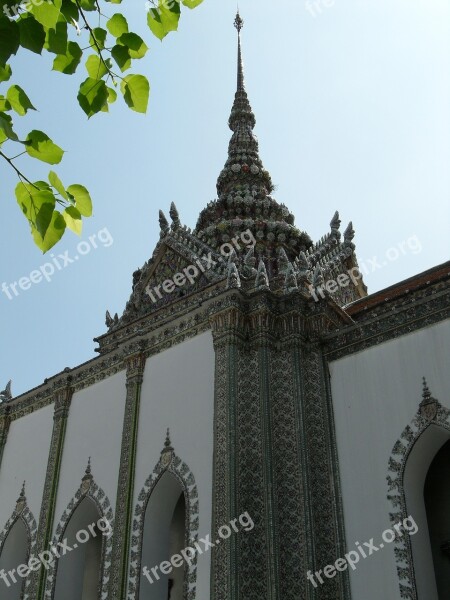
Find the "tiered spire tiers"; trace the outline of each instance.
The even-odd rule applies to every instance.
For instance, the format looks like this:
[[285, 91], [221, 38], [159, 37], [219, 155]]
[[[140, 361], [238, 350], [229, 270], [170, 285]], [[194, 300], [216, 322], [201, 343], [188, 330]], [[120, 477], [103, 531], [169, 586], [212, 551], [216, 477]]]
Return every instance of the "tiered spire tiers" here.
[[229, 126], [233, 133], [229, 146], [227, 163], [219, 176], [217, 184], [218, 200], [211, 202], [201, 213], [197, 224], [196, 233], [214, 247], [218, 247], [240, 232], [249, 228], [256, 233], [258, 241], [257, 251], [268, 256], [273, 256], [276, 249], [281, 246], [286, 248], [292, 258], [302, 250], [306, 250], [312, 243], [308, 235], [294, 227], [294, 217], [286, 207], [276, 202], [270, 195], [274, 189], [270, 174], [264, 167], [259, 155], [259, 144], [253, 132], [256, 122], [245, 87], [241, 40], [241, 32], [244, 23], [238, 12], [235, 22], [238, 35], [237, 88], [229, 122]]
[[[194, 232], [183, 223], [174, 201], [170, 204], [169, 219], [159, 210], [160, 238], [149, 261], [133, 273], [132, 293], [122, 316], [106, 314], [106, 324], [110, 333], [98, 339], [102, 353], [117, 344], [115, 336], [127, 324], [125, 335], [134, 335], [141, 331], [140, 318], [160, 312], [160, 318], [165, 318], [164, 308], [170, 310], [171, 318], [194, 298], [200, 303], [231, 288], [238, 288], [244, 295], [267, 290], [279, 296], [300, 294], [304, 300], [315, 302], [310, 289], [322, 288], [329, 280], [336, 281], [341, 276], [358, 267], [353, 240], [355, 233], [351, 222], [342, 234], [340, 230], [341, 221], [337, 210], [331, 219], [329, 231], [315, 245], [308, 235], [294, 226], [294, 217], [287, 208], [272, 198], [273, 184], [269, 173], [265, 170], [259, 155], [258, 142], [253, 132], [256, 121], [245, 88], [241, 41], [242, 19], [238, 13], [234, 24], [238, 33], [237, 88], [229, 122], [232, 135], [228, 151], [228, 159], [217, 181], [218, 198], [207, 205], [200, 215]], [[333, 290], [326, 289], [320, 298], [330, 297], [337, 305], [344, 306], [367, 294], [361, 279], [358, 285], [338, 286]], [[251, 243], [239, 243], [246, 235], [248, 239], [250, 232], [252, 236]], [[196, 276], [182, 278], [186, 271]]]

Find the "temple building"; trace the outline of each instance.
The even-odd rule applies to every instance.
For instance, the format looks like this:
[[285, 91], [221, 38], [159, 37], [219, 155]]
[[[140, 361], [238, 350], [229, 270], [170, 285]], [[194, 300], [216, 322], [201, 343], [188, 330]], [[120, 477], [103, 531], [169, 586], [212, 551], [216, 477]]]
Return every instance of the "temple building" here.
[[449, 262], [369, 296], [358, 268], [352, 223], [342, 230], [338, 211], [318, 242], [297, 226], [290, 209], [274, 200], [272, 180], [259, 155], [254, 116], [245, 88], [241, 44], [242, 18], [236, 16], [238, 35], [237, 88], [229, 122], [232, 133], [226, 163], [217, 180], [217, 199], [204, 207], [193, 230], [183, 224], [175, 204], [170, 207], [170, 220], [160, 211], [160, 237], [152, 256], [133, 276], [131, 296], [122, 315], [106, 315], [107, 331], [96, 339], [98, 357], [49, 378], [40, 386], [15, 398], [10, 383], [0, 395], [0, 600], [310, 600], [445, 600], [450, 588], [450, 489]]

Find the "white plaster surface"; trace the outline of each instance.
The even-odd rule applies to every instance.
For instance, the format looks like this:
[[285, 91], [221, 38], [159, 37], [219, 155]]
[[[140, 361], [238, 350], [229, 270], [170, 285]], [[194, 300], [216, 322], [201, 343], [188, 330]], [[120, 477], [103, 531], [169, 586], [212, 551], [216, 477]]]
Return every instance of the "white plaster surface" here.
[[37, 522], [39, 518], [53, 425], [53, 413], [54, 409], [53, 404], [12, 422], [5, 447], [0, 472], [0, 529], [1, 531], [14, 510], [24, 481], [26, 481], [26, 495], [29, 506]]
[[96, 482], [106, 494], [114, 511], [116, 500], [124, 413], [126, 394], [126, 381], [125, 370], [75, 394], [72, 399], [67, 426], [55, 515], [55, 529], [65, 509], [79, 487], [89, 459], [91, 456], [92, 474]]
[[[404, 429], [413, 419], [422, 398], [422, 376], [426, 376], [432, 395], [450, 409], [449, 357], [450, 353], [450, 321], [441, 323], [331, 363], [330, 370], [343, 498], [347, 545], [349, 550], [355, 548], [355, 542], [365, 542], [373, 538], [376, 544], [380, 543], [382, 532], [391, 527], [389, 516], [393, 508], [387, 498], [388, 461], [394, 445]], [[400, 600], [400, 596], [393, 545], [387, 545], [384, 549], [360, 562], [351, 574], [352, 597], [356, 600], [377, 600], [384, 598]], [[433, 600], [434, 584], [423, 581], [420, 586], [422, 592], [419, 600]], [[421, 531], [428, 527], [421, 512], [416, 519]], [[417, 479], [423, 478], [423, 473], [417, 473]]]
[[[157, 463], [164, 445], [166, 429], [170, 428], [172, 444], [176, 453], [190, 468], [196, 480], [199, 496], [200, 518], [199, 533], [200, 537], [211, 532], [214, 393], [214, 352], [211, 332], [206, 332], [147, 360], [144, 376], [141, 403], [135, 485], [135, 505], [138, 494]], [[199, 557], [197, 581], [197, 600], [210, 600], [210, 552]]]

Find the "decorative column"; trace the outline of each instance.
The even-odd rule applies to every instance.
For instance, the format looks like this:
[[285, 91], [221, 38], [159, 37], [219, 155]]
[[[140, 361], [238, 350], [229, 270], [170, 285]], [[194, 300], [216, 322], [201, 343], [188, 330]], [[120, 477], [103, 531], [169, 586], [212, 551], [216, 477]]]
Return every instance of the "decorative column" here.
[[[276, 600], [281, 597], [279, 590], [279, 556], [278, 523], [275, 481], [274, 472], [274, 449], [273, 445], [274, 431], [273, 398], [274, 392], [271, 366], [274, 352], [276, 352], [276, 317], [262, 299], [260, 304], [250, 316], [250, 345], [258, 353], [258, 371], [260, 426], [261, 450], [262, 454], [260, 458], [262, 467], [263, 489], [264, 522], [266, 553], [266, 580], [267, 589], [265, 597], [269, 600]], [[247, 399], [241, 398], [242, 403]]]
[[133, 502], [138, 431], [141, 392], [146, 359], [145, 353], [140, 353], [130, 357], [127, 361], [126, 399], [122, 438], [121, 457], [119, 472], [116, 506], [116, 514], [113, 538], [112, 573], [109, 596], [111, 600], [125, 600], [127, 592], [128, 575], [130, 555], [130, 543], [133, 508]]
[[[302, 364], [303, 389], [304, 432], [306, 444], [308, 490], [313, 546], [309, 569], [313, 571], [323, 570], [326, 565], [333, 564], [345, 551], [340, 525], [341, 518], [338, 494], [339, 489], [337, 459], [333, 451], [333, 422], [331, 401], [327, 389], [325, 368], [319, 336], [312, 334], [304, 348]], [[324, 580], [323, 584], [319, 585], [312, 596], [316, 600], [340, 600], [348, 597], [346, 591], [346, 573], [342, 576]]]
[[[74, 390], [70, 387], [72, 378], [68, 376], [66, 387], [55, 391], [54, 421], [45, 481], [41, 506], [37, 538], [37, 553], [48, 550], [52, 537], [58, 487], [69, 411]], [[39, 600], [44, 599], [47, 572], [42, 566], [33, 576], [30, 596]]]
[[[236, 491], [238, 484], [237, 419], [238, 371], [238, 354], [244, 338], [244, 317], [237, 302], [233, 300], [233, 305], [221, 312], [212, 316], [211, 321], [215, 351], [215, 395], [213, 504], [212, 531], [214, 536], [220, 527], [227, 524], [232, 519], [239, 516]], [[238, 553], [238, 541], [235, 535], [214, 548], [212, 556], [211, 581], [211, 599], [216, 600], [239, 600], [239, 578], [235, 576], [240, 567]]]
[[3, 454], [7, 439], [9, 431], [11, 420], [10, 411], [11, 407], [7, 405], [0, 405], [0, 469], [2, 462]]
[[280, 319], [277, 327], [279, 342], [277, 350], [272, 352], [271, 372], [272, 376], [273, 446], [274, 483], [277, 508], [279, 547], [279, 562], [280, 598], [287, 600], [312, 600], [314, 590], [306, 578], [310, 558], [313, 553], [313, 546], [308, 489], [306, 446], [302, 394], [302, 348], [305, 336], [304, 329], [304, 321], [298, 309], [284, 314]]

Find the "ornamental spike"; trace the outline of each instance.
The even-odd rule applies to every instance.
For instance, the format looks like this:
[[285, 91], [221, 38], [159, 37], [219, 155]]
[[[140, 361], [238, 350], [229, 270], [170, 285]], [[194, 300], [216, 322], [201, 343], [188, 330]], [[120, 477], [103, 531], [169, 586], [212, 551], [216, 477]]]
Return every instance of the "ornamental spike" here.
[[345, 243], [350, 244], [355, 234], [355, 230], [354, 232], [352, 221], [350, 221], [344, 233], [344, 239]]
[[172, 202], [170, 208], [170, 213], [169, 213], [173, 223], [172, 222], [172, 227], [177, 229], [180, 225], [180, 220], [178, 211], [176, 206], [174, 202]]
[[167, 219], [163, 211], [159, 209], [159, 221], [161, 232], [161, 234], [166, 234], [169, 229], [169, 224]]
[[290, 292], [294, 291], [298, 289], [297, 280], [294, 268], [291, 262], [288, 262], [285, 279], [284, 286], [285, 291]]
[[269, 288], [269, 282], [265, 265], [262, 259], [261, 259], [258, 266], [258, 269], [256, 277], [255, 286], [257, 289], [262, 288]]
[[239, 273], [236, 264], [233, 262], [229, 262], [228, 267], [227, 285], [227, 289], [234, 288], [241, 288], [241, 283]]

